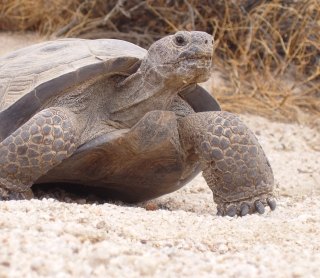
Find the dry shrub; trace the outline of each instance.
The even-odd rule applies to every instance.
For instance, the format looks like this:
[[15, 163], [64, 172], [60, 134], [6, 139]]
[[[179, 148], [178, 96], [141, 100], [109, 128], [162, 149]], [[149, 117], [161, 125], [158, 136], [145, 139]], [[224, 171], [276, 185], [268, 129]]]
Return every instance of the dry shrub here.
[[224, 25], [220, 25], [217, 35], [219, 42], [216, 61], [219, 72], [218, 76], [225, 81], [223, 85], [213, 82], [213, 86], [217, 96], [223, 103], [225, 109], [240, 112], [247, 111], [282, 120], [297, 120], [301, 122], [310, 121], [314, 122], [320, 118], [320, 1], [281, 1], [263, 2], [244, 13], [240, 5], [237, 12], [226, 9], [223, 18]]
[[181, 0], [177, 1], [163, 0], [132, 1], [116, 0], [0, 0], [0, 30], [36, 30], [43, 34], [50, 34], [56, 36], [95, 38], [107, 37], [124, 39], [145, 46], [166, 34], [179, 30], [204, 30], [215, 35], [216, 43], [214, 78], [212, 83], [214, 94], [220, 101], [224, 109], [237, 112], [249, 112], [284, 120], [293, 120], [304, 122], [319, 120], [320, 110], [320, 0], [297, 1], [293, 0], [272, 1], [262, 0], [241, 0], [237, 1], [219, 0]]
[[34, 31], [38, 31], [42, 34], [48, 35], [58, 28], [60, 28], [65, 25], [65, 20], [72, 18], [74, 14], [73, 10], [75, 10], [78, 5], [78, 1], [70, 0], [56, 0], [52, 1], [42, 0], [0, 0], [0, 30], [21, 31], [31, 30]]

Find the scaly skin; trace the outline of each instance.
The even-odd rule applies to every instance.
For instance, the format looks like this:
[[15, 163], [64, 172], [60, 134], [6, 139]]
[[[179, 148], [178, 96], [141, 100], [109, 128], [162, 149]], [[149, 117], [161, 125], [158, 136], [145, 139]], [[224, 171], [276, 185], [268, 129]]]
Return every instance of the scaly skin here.
[[58, 108], [50, 108], [41, 111], [33, 117], [8, 137], [0, 143], [0, 199], [13, 199], [30, 198], [31, 191], [30, 188], [36, 179], [58, 164], [64, 159], [70, 156], [75, 150], [77, 146], [76, 140], [77, 138], [76, 132], [70, 119], [73, 116], [64, 109]]
[[236, 214], [242, 216], [256, 212], [263, 213], [265, 205], [269, 205], [272, 210], [275, 209], [275, 202], [273, 198], [273, 192], [274, 179], [271, 167], [261, 147], [253, 133], [241, 122], [239, 118], [232, 114], [227, 112], [205, 112], [190, 115], [178, 120], [180, 137], [185, 150], [189, 151], [193, 151], [197, 153], [202, 165], [203, 175], [208, 185], [212, 191], [214, 200], [217, 204], [218, 214], [223, 215], [235, 216]]

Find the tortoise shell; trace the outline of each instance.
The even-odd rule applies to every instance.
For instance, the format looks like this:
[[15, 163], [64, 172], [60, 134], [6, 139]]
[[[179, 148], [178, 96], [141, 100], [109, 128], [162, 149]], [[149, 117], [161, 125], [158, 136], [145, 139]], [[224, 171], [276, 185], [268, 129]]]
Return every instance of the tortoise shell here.
[[62, 92], [67, 88], [77, 84], [100, 74], [130, 74], [134, 72], [140, 64], [142, 58], [146, 55], [147, 51], [140, 47], [129, 42], [111, 39], [92, 40], [72, 39], [62, 39], [64, 40], [50, 41], [41, 43], [15, 51], [0, 59], [0, 142], [25, 122], [36, 112], [40, 110], [43, 104], [56, 94]]

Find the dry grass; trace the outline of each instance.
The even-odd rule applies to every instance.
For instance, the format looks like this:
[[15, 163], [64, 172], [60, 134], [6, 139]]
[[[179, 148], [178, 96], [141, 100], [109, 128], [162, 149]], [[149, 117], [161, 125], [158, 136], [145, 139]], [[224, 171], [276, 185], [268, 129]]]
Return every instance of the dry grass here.
[[93, 38], [107, 37], [124, 39], [145, 46], [166, 34], [179, 30], [204, 30], [215, 35], [217, 43], [215, 62], [215, 73], [219, 72], [219, 82], [213, 82], [213, 91], [225, 109], [237, 112], [245, 111], [283, 120], [315, 123], [320, 117], [320, 0], [297, 1], [291, 0], [260, 1], [246, 0], [237, 1], [219, 0], [215, 1], [185, 0], [175, 1], [165, 0], [149, 1], [101, 0], [0, 0], [0, 30], [35, 30], [45, 35]]
[[241, 12], [241, 8], [231, 16], [230, 11], [226, 10], [223, 19], [224, 23], [217, 34], [220, 42], [217, 52], [217, 66], [226, 85], [214, 88], [218, 96], [223, 102], [226, 109], [239, 112], [247, 111], [282, 120], [296, 120], [300, 122], [314, 121], [320, 117], [320, 1], [274, 1], [270, 3], [262, 3], [246, 13]]

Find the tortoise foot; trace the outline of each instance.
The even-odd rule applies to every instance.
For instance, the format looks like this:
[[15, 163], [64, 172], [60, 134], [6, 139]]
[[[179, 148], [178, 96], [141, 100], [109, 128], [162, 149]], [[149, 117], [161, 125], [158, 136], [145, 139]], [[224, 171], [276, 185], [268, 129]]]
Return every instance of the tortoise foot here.
[[250, 214], [255, 214], [253, 213], [263, 214], [265, 211], [265, 207], [269, 207], [272, 212], [276, 207], [276, 203], [275, 198], [271, 195], [263, 194], [263, 195], [244, 200], [228, 203], [226, 203], [218, 204], [217, 209], [217, 215], [222, 216], [228, 216], [232, 217], [237, 216], [242, 216], [240, 217]]
[[6, 189], [0, 188], [0, 201], [18, 200], [28, 200], [33, 198], [34, 197], [33, 193], [31, 189], [25, 190], [27, 191], [21, 192], [11, 191]]

